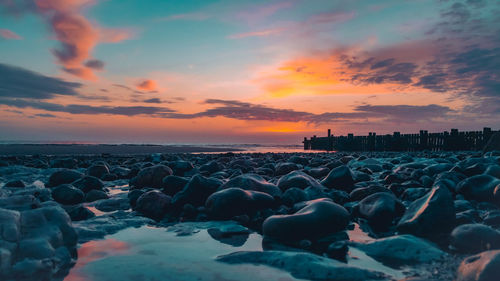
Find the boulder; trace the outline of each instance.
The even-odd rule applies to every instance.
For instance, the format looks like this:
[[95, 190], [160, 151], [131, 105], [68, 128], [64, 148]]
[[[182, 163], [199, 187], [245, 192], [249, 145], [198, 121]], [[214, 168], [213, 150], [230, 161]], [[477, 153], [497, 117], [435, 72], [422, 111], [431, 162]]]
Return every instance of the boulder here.
[[172, 175], [172, 170], [168, 166], [162, 165], [157, 165], [149, 167], [143, 168], [135, 177], [130, 180], [130, 186], [138, 189], [146, 187], [158, 188], [162, 188], [163, 184], [163, 178], [167, 176]]
[[393, 194], [385, 192], [380, 192], [371, 195], [360, 201], [359, 204], [354, 207], [353, 214], [365, 219], [374, 231], [387, 231], [395, 219], [401, 217], [405, 211], [405, 207]]
[[58, 185], [71, 183], [85, 176], [81, 173], [77, 171], [69, 169], [61, 169], [61, 170], [54, 172], [49, 178], [48, 182], [48, 186], [51, 187], [58, 186]]
[[457, 227], [451, 232], [450, 239], [450, 244], [453, 249], [460, 253], [475, 254], [484, 251], [498, 249], [500, 248], [500, 232], [488, 226], [481, 224], [465, 224]]
[[255, 191], [244, 190], [240, 188], [228, 188], [214, 193], [208, 197], [205, 205], [211, 216], [217, 219], [229, 219], [235, 216], [247, 214], [250, 215], [256, 211], [272, 207], [274, 200], [272, 196], [266, 193]]
[[135, 210], [147, 217], [158, 221], [162, 219], [168, 210], [171, 204], [171, 197], [162, 193], [162, 192], [156, 190], [152, 190], [144, 193], [136, 200]]
[[396, 229], [401, 233], [407, 233], [423, 237], [431, 237], [438, 234], [448, 233], [455, 226], [455, 218], [454, 203], [452, 195], [448, 188], [442, 186], [438, 183], [429, 193], [411, 203], [398, 224]]
[[194, 175], [191, 179], [182, 190], [175, 194], [172, 200], [172, 202], [176, 207], [180, 207], [187, 203], [191, 204], [195, 206], [201, 206], [205, 205], [206, 199], [213, 193], [222, 185], [222, 181], [218, 179], [204, 177], [200, 175]]
[[229, 181], [223, 184], [220, 188], [220, 190], [234, 187], [239, 188], [246, 190], [251, 190], [255, 191], [264, 192], [274, 197], [281, 197], [282, 192], [277, 186], [265, 180], [262, 176], [256, 174], [248, 173], [230, 179]]
[[92, 190], [101, 190], [104, 188], [104, 184], [99, 178], [92, 176], [85, 176], [81, 178], [73, 182], [72, 181], [72, 185], [86, 193], [90, 192]]
[[174, 195], [178, 192], [182, 190], [189, 181], [189, 179], [187, 178], [182, 177], [173, 175], [169, 175], [169, 176], [164, 177], [162, 181], [163, 183], [163, 187], [162, 191], [166, 194], [170, 196]]
[[460, 265], [458, 269], [456, 281], [497, 281], [500, 274], [500, 250], [495, 250], [491, 251], [486, 251], [476, 255], [465, 258]]
[[282, 241], [298, 241], [304, 239], [317, 239], [342, 230], [346, 228], [350, 218], [349, 214], [345, 208], [335, 203], [328, 199], [318, 199], [307, 202], [303, 208], [293, 214], [287, 215], [274, 215], [267, 218], [263, 224], [263, 235]]
[[354, 185], [354, 180], [353, 175], [350, 169], [347, 166], [343, 165], [336, 168], [332, 169], [326, 177], [321, 183], [323, 185], [329, 188], [337, 189], [342, 190], [348, 192], [352, 192]]
[[305, 189], [309, 187], [316, 187], [321, 188], [323, 187], [317, 180], [312, 177], [301, 171], [293, 171], [279, 178], [277, 185], [283, 192], [288, 189], [294, 187], [302, 189]]
[[88, 166], [86, 173], [88, 174], [86, 175], [92, 176], [97, 178], [101, 178], [105, 175], [110, 173], [108, 166], [104, 164], [94, 164], [89, 167]]
[[458, 184], [456, 188], [458, 193], [463, 195], [467, 200], [473, 200], [481, 202], [494, 202], [494, 192], [496, 185], [500, 184], [500, 180], [492, 176], [488, 175], [477, 175], [468, 178], [462, 181]]
[[79, 189], [74, 187], [73, 185], [67, 184], [62, 184], [52, 189], [52, 196], [56, 202], [66, 205], [72, 205], [82, 203], [84, 199], [85, 194]]

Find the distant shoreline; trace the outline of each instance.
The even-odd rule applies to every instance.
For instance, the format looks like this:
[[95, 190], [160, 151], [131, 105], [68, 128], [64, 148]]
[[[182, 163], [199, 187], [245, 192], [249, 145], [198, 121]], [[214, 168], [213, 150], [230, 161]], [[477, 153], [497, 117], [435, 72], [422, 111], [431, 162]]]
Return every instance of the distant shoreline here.
[[226, 152], [234, 152], [243, 151], [242, 149], [227, 147], [214, 147], [190, 145], [165, 145], [143, 144], [0, 144], [0, 155], [5, 156], [10, 155], [14, 155], [18, 156], [23, 155], [94, 155], [106, 153], [115, 155], [140, 154], [163, 153], [203, 153]]

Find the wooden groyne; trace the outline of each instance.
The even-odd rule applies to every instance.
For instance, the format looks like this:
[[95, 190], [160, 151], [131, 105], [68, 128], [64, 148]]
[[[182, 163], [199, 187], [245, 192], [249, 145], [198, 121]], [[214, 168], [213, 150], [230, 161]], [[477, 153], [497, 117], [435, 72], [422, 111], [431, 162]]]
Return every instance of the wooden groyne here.
[[392, 134], [381, 135], [371, 132], [366, 136], [355, 136], [351, 133], [346, 136], [334, 136], [329, 128], [327, 137], [320, 137], [314, 136], [309, 139], [303, 138], [304, 150], [346, 151], [420, 151], [424, 150], [437, 151], [481, 150], [493, 134], [499, 131], [492, 131], [491, 128], [483, 128], [483, 131], [461, 131], [452, 128], [450, 132], [446, 131], [439, 133], [430, 133], [426, 130], [422, 130], [417, 134], [401, 134], [399, 131]]

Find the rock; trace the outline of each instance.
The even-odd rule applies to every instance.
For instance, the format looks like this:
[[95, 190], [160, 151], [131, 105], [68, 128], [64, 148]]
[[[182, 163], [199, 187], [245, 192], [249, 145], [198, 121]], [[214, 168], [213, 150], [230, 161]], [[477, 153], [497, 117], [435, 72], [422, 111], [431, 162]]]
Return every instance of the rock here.
[[12, 188], [10, 187], [18, 188], [22, 188], [26, 187], [26, 184], [21, 180], [12, 180], [14, 181], [10, 181], [5, 184], [4, 187], [7, 187]]
[[267, 218], [263, 224], [263, 235], [282, 241], [298, 241], [304, 239], [317, 239], [345, 229], [349, 221], [349, 214], [346, 209], [328, 199], [318, 199], [307, 202], [305, 207], [293, 214], [289, 215], [274, 215]]
[[385, 187], [378, 185], [371, 185], [367, 187], [354, 188], [349, 195], [351, 201], [358, 201], [363, 199], [366, 197], [375, 193], [382, 192], [386, 192], [392, 194], [390, 190]]
[[86, 175], [92, 176], [97, 178], [101, 178], [105, 175], [110, 173], [109, 168], [104, 164], [94, 164], [89, 167], [88, 166], [86, 173], [88, 174]]
[[173, 161], [168, 163], [168, 166], [172, 169], [173, 173], [173, 175], [178, 176], [184, 176], [185, 174], [186, 173], [194, 169], [194, 167], [192, 163], [187, 161], [179, 160], [175, 161]]
[[72, 185], [86, 193], [90, 192], [92, 190], [102, 190], [104, 186], [104, 184], [99, 178], [92, 176], [85, 176], [81, 178], [73, 182], [72, 181]]
[[326, 167], [316, 167], [318, 168], [314, 168], [306, 170], [306, 174], [307, 173], [313, 177], [317, 179], [325, 177], [330, 171], [330, 169]]
[[279, 178], [277, 185], [283, 191], [284, 191], [290, 188], [294, 187], [302, 189], [306, 189], [307, 187], [311, 187], [322, 188], [323, 186], [312, 177], [308, 175], [301, 171], [293, 171]]
[[158, 221], [162, 219], [165, 215], [169, 208], [171, 204], [171, 197], [162, 193], [162, 192], [156, 190], [152, 190], [145, 193], [140, 196], [137, 200], [136, 204], [135, 209], [142, 214], [147, 217]]
[[392, 194], [385, 192], [381, 192], [370, 195], [361, 201], [355, 207], [353, 213], [358, 216], [367, 220], [372, 229], [376, 231], [387, 231], [395, 219], [401, 217], [405, 211], [405, 206]]
[[122, 179], [126, 179], [131, 177], [131, 170], [127, 168], [119, 166], [115, 166], [117, 167], [113, 167], [110, 171], [111, 173], [116, 175], [118, 178]]
[[500, 232], [488, 226], [481, 224], [465, 224], [457, 227], [453, 230], [450, 236], [450, 244], [457, 252], [462, 253], [475, 254], [484, 251], [496, 249], [500, 249]]
[[54, 159], [50, 161], [50, 166], [53, 168], [60, 168], [73, 169], [77, 168], [78, 164], [78, 162], [76, 159], [72, 158], [57, 158], [59, 159]]
[[262, 176], [256, 174], [248, 173], [238, 176], [234, 177], [220, 187], [220, 190], [234, 187], [239, 188], [246, 190], [251, 190], [255, 191], [264, 192], [274, 197], [281, 197], [282, 192], [277, 186], [265, 180]]
[[305, 166], [309, 164], [309, 159], [306, 157], [300, 156], [294, 155], [296, 156], [292, 156], [288, 159], [288, 163], [289, 162], [302, 165]]
[[207, 178], [200, 175], [194, 175], [191, 179], [186, 186], [173, 197], [172, 202], [176, 207], [180, 207], [187, 203], [189, 203], [195, 206], [201, 206], [205, 205], [206, 199], [213, 193], [222, 185], [222, 181], [218, 179], [212, 178]]
[[163, 183], [163, 187], [162, 191], [166, 194], [170, 196], [174, 195], [178, 192], [182, 190], [189, 181], [189, 179], [182, 177], [173, 175], [169, 175], [169, 176], [164, 177], [162, 181]]
[[288, 272], [294, 277], [299, 279], [316, 280], [347, 281], [384, 280], [391, 279], [382, 273], [356, 267], [331, 259], [310, 253], [302, 252], [276, 251], [241, 251], [217, 257], [217, 261], [232, 264], [260, 264], [269, 266], [284, 270]]
[[215, 173], [220, 171], [224, 169], [224, 166], [220, 163], [216, 161], [211, 161], [207, 163], [200, 166], [199, 170], [201, 171], [199, 172], [205, 172], [209, 174]]
[[416, 188], [409, 188], [405, 189], [403, 193], [401, 195], [401, 200], [413, 202], [414, 201], [421, 197], [426, 195], [430, 190], [429, 188], [418, 187]]
[[285, 163], [280, 163], [276, 166], [275, 175], [278, 176], [284, 175], [289, 173], [295, 170], [297, 170], [299, 169], [298, 165], [294, 163], [284, 162]]
[[332, 169], [325, 179], [320, 183], [329, 188], [337, 189], [342, 190], [348, 192], [352, 192], [354, 185], [354, 180], [353, 175], [351, 171], [347, 166], [343, 165], [336, 168]]
[[104, 191], [100, 190], [97, 190], [93, 189], [95, 190], [90, 190], [85, 196], [85, 202], [93, 202], [98, 200], [107, 199], [110, 197]]
[[489, 165], [485, 172], [484, 173], [485, 175], [489, 175], [494, 177], [498, 179], [500, 179], [500, 165]]
[[486, 251], [481, 253], [477, 255], [468, 257], [463, 260], [458, 269], [456, 281], [497, 281], [500, 274], [500, 250], [495, 250], [493, 251]]
[[500, 180], [492, 176], [486, 175], [477, 175], [468, 178], [460, 182], [457, 186], [457, 193], [461, 194], [468, 200], [473, 200], [481, 202], [494, 202], [494, 192], [496, 185], [500, 184]]
[[303, 190], [295, 187], [294, 187], [287, 189], [283, 194], [282, 199], [281, 197], [283, 204], [284, 204], [288, 206], [292, 206], [297, 203], [304, 201], [309, 200], [308, 194]]
[[156, 165], [154, 166], [148, 167], [141, 170], [135, 177], [130, 180], [130, 186], [138, 189], [146, 187], [158, 188], [162, 188], [163, 184], [162, 179], [167, 176], [172, 175], [172, 171], [169, 167], [162, 165]]
[[143, 194], [147, 191], [146, 190], [142, 190], [134, 189], [129, 191], [127, 196], [129, 200], [130, 205], [133, 207], [135, 207], [137, 199]]
[[56, 202], [66, 205], [72, 205], [82, 203], [85, 195], [81, 190], [69, 184], [62, 184], [52, 189], [52, 196]]
[[53, 173], [49, 178], [48, 185], [50, 187], [58, 186], [58, 185], [71, 183], [85, 176], [81, 173], [77, 171], [68, 169], [63, 169]]
[[115, 197], [111, 198], [97, 201], [95, 205], [95, 208], [103, 212], [110, 212], [118, 210], [126, 210], [130, 209], [130, 204], [128, 198], [120, 197]]
[[441, 260], [448, 255], [433, 244], [423, 239], [418, 238], [412, 235], [398, 235], [372, 241], [365, 243], [352, 242], [351, 245], [361, 250], [371, 257], [389, 266], [412, 265], [422, 263], [429, 263], [435, 261]]
[[86, 220], [90, 218], [95, 217], [95, 214], [91, 211], [85, 207], [80, 204], [78, 205], [73, 205], [63, 206], [63, 207], [70, 217], [72, 221], [79, 221]]
[[423, 237], [431, 237], [437, 234], [447, 233], [454, 227], [455, 221], [454, 203], [451, 192], [447, 188], [442, 186], [438, 183], [428, 194], [412, 202], [399, 222], [396, 229], [401, 233], [407, 233]]
[[238, 188], [228, 188], [214, 193], [207, 198], [205, 205], [211, 216], [217, 219], [229, 219], [235, 216], [246, 214], [252, 214], [256, 211], [272, 207], [274, 200], [272, 196], [266, 193], [255, 191], [249, 191]]

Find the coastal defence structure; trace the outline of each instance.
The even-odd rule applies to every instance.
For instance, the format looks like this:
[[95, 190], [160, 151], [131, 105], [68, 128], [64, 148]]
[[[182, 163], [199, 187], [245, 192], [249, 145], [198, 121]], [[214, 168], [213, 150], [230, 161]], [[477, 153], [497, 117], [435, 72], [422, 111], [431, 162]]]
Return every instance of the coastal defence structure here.
[[422, 130], [417, 134], [402, 134], [396, 131], [392, 134], [378, 135], [374, 132], [370, 132], [367, 136], [355, 136], [351, 133], [346, 136], [334, 136], [329, 128], [327, 137], [318, 137], [315, 135], [309, 139], [305, 137], [303, 142], [304, 146], [304, 150], [346, 151], [424, 151], [422, 150], [437, 151], [482, 150], [492, 135], [500, 131], [492, 131], [491, 128], [483, 128], [483, 131], [460, 131], [456, 129], [439, 133], [430, 133], [426, 130]]

